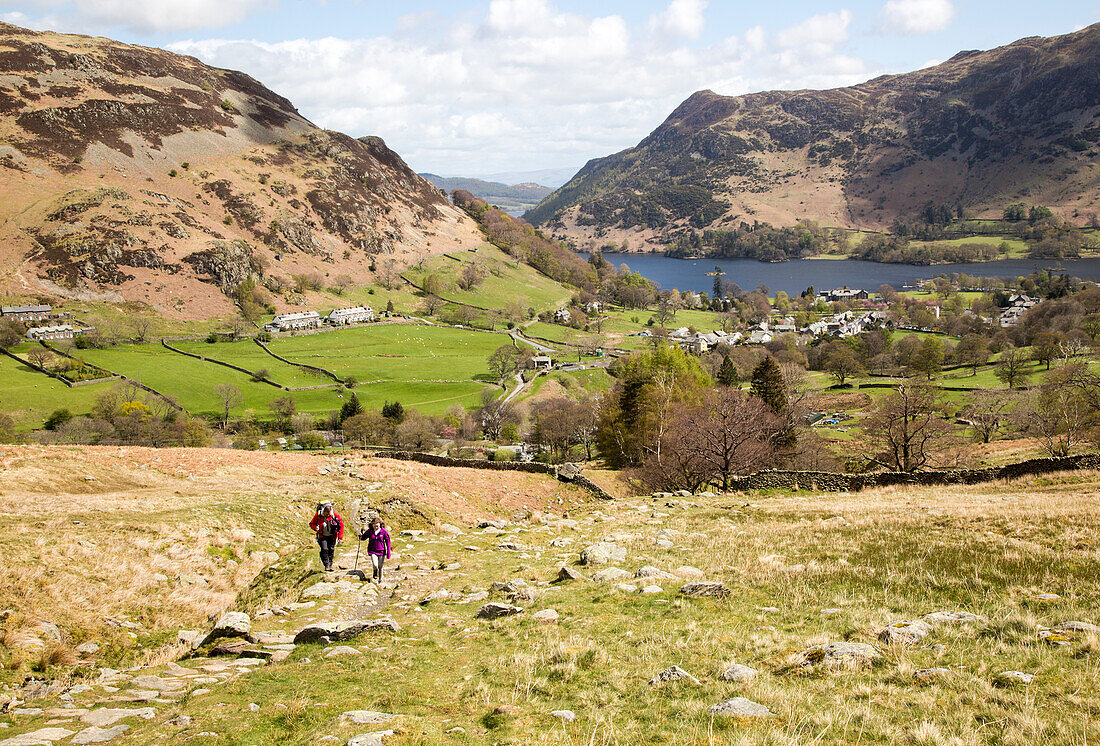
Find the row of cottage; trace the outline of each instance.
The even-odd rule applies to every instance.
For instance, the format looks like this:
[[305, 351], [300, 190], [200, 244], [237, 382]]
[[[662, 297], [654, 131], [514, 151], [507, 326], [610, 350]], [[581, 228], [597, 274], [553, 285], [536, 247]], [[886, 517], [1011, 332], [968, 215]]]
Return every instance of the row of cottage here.
[[6, 321], [14, 321], [28, 326], [26, 333], [27, 338], [36, 341], [51, 341], [71, 339], [91, 330], [66, 323], [56, 323], [39, 326], [29, 326], [34, 323], [61, 319], [72, 316], [67, 313], [54, 313], [51, 305], [25, 305], [21, 306], [0, 306], [0, 318]]
[[317, 328], [325, 324], [338, 326], [375, 321], [376, 315], [371, 307], [353, 307], [333, 310], [325, 317], [315, 311], [310, 311], [281, 314], [275, 316], [272, 321], [264, 325], [263, 330], [269, 332], [288, 331]]

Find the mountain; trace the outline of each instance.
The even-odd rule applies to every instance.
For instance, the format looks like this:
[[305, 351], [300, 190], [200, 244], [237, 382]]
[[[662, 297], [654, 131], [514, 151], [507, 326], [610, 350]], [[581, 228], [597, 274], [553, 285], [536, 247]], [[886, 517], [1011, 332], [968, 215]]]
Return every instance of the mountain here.
[[1006, 205], [1018, 202], [1046, 205], [1064, 217], [1082, 224], [1089, 214], [1100, 210], [1100, 24], [1061, 37], [1024, 39], [994, 50], [961, 52], [943, 64], [908, 74], [885, 76], [852, 87], [821, 91], [776, 91], [729, 97], [705, 90], [692, 95], [636, 147], [591, 162], [525, 217], [561, 237], [640, 248], [669, 241], [666, 232], [727, 227], [759, 221], [785, 227], [805, 218], [832, 226], [882, 228], [900, 217], [914, 217], [928, 202], [998, 218]]
[[32, 31], [0, 23], [0, 275], [0, 290], [8, 294], [145, 302], [171, 318], [205, 318], [232, 310], [229, 296], [246, 277], [258, 277], [269, 290], [271, 304], [282, 307], [302, 300], [285, 289], [301, 274], [366, 282], [424, 255], [480, 242], [475, 224], [415, 173], [379, 138], [356, 138], [320, 129], [301, 116], [291, 103], [243, 73], [209, 67], [193, 58], [99, 38]]
[[494, 173], [482, 176], [485, 180], [500, 182], [510, 185], [525, 183], [534, 183], [553, 188], [561, 187], [574, 176], [579, 169], [575, 167], [543, 169], [528, 171], [514, 171]]
[[551, 188], [532, 183], [523, 183], [512, 185], [474, 178], [454, 177], [445, 177], [430, 173], [421, 173], [420, 175], [438, 188], [450, 191], [458, 189], [468, 191], [475, 196], [499, 207], [510, 214], [517, 216], [532, 208], [551, 192]]

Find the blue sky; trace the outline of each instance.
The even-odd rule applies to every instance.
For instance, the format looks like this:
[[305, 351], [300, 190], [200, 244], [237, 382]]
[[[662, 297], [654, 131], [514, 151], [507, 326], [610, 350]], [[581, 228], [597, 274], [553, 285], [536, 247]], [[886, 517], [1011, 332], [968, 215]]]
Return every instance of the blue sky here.
[[571, 167], [635, 144], [692, 92], [705, 88], [732, 95], [767, 89], [819, 88], [853, 84], [884, 73], [905, 72], [944, 60], [961, 50], [994, 47], [1027, 36], [1065, 34], [1100, 20], [1100, 0], [1021, 2], [1013, 0], [876, 0], [769, 2], [687, 0], [580, 2], [573, 0], [493, 0], [475, 3], [355, 0], [26, 0], [0, 3], [0, 19], [29, 27], [102, 35], [194, 55], [210, 64], [243, 70], [294, 102], [315, 124], [354, 135], [379, 134], [417, 170], [476, 176], [499, 172]]

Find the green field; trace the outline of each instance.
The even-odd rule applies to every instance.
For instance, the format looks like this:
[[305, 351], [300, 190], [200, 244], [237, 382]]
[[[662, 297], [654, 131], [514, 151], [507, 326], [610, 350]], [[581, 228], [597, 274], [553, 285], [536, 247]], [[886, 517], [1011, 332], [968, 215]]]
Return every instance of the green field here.
[[[439, 295], [446, 300], [459, 302], [484, 308], [503, 309], [518, 302], [525, 312], [529, 307], [539, 311], [561, 307], [569, 301], [574, 291], [540, 273], [530, 266], [517, 261], [496, 247], [486, 243], [473, 250], [459, 251], [426, 259], [420, 267], [414, 266], [403, 275], [420, 287], [429, 274], [440, 278], [443, 288]], [[457, 281], [465, 265], [470, 263], [479, 264], [486, 274], [484, 278], [476, 287], [464, 291], [458, 286]]]
[[12, 416], [18, 430], [27, 430], [41, 427], [43, 420], [52, 412], [61, 408], [69, 409], [74, 415], [82, 415], [90, 412], [98, 396], [112, 387], [115, 382], [105, 382], [70, 388], [56, 380], [8, 357], [0, 357], [0, 380], [4, 381], [0, 389], [0, 412]]
[[266, 369], [269, 373], [269, 379], [281, 385], [289, 387], [306, 387], [335, 383], [330, 377], [319, 374], [285, 363], [270, 355], [250, 339], [231, 342], [208, 343], [204, 342], [174, 342], [173, 346], [188, 352], [242, 367], [251, 371]]

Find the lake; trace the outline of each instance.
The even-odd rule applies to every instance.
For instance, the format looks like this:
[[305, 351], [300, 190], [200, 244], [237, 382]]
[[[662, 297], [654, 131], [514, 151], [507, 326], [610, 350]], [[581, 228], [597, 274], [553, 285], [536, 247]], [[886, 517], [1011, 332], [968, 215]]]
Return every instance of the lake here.
[[653, 254], [633, 254], [604, 252], [605, 259], [616, 267], [624, 264], [666, 289], [690, 290], [711, 293], [714, 279], [705, 274], [718, 266], [726, 273], [723, 280], [735, 283], [745, 290], [752, 290], [763, 282], [773, 293], [781, 289], [791, 295], [799, 294], [812, 284], [818, 291], [841, 287], [860, 288], [872, 291], [885, 283], [899, 288], [916, 280], [934, 277], [941, 274], [962, 273], [982, 277], [1018, 277], [1043, 269], [1057, 269], [1084, 279], [1100, 281], [1100, 258], [1055, 261], [1051, 260], [1012, 259], [991, 262], [921, 266], [879, 263], [847, 259], [798, 259], [780, 263], [769, 263], [746, 259], [679, 259]]

